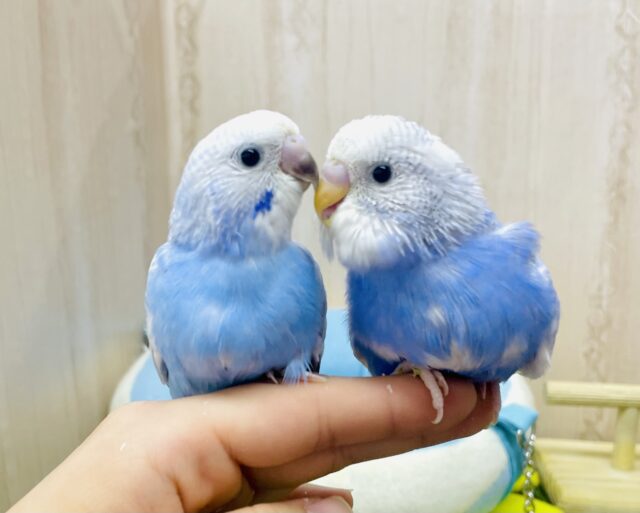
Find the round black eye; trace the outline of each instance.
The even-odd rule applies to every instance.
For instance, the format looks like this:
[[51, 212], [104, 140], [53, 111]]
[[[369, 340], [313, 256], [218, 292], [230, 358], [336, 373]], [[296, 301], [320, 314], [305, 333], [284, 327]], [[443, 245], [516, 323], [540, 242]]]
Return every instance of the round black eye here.
[[372, 176], [375, 181], [379, 183], [384, 183], [388, 181], [391, 177], [392, 173], [390, 165], [383, 164], [375, 167], [372, 171]]
[[261, 159], [261, 155], [259, 150], [255, 148], [251, 147], [243, 150], [240, 155], [240, 158], [243, 164], [248, 167], [255, 167], [259, 163]]

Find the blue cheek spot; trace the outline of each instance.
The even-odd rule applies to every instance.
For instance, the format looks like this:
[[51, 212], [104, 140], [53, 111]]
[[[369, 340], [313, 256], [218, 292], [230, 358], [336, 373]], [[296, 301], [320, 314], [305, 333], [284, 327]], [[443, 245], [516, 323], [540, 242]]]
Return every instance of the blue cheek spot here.
[[254, 208], [253, 218], [255, 219], [261, 212], [269, 212], [271, 209], [271, 204], [273, 197], [273, 193], [271, 189], [267, 189], [261, 199], [256, 204]]

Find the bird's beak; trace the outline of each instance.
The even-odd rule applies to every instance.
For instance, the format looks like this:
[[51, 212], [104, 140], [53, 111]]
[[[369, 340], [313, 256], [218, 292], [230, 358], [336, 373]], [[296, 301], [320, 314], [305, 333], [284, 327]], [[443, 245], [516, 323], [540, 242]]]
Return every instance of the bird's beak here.
[[306, 146], [304, 138], [300, 135], [288, 135], [285, 139], [281, 152], [281, 158], [279, 164], [281, 170], [285, 173], [297, 179], [306, 184], [312, 184], [316, 185], [318, 182], [318, 173], [317, 166], [312, 156]]
[[332, 216], [349, 191], [350, 185], [349, 177], [347, 169], [342, 163], [334, 162], [328, 162], [323, 167], [320, 179], [315, 193], [314, 202], [314, 206], [317, 213], [321, 220], [326, 226], [330, 225]]

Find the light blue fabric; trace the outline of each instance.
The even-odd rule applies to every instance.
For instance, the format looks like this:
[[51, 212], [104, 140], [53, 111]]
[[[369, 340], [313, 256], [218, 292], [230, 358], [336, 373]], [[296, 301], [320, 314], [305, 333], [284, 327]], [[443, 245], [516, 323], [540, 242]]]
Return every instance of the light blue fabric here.
[[328, 375], [341, 376], [361, 377], [370, 376], [370, 374], [364, 365], [356, 359], [351, 349], [348, 337], [348, 320], [346, 311], [341, 309], [332, 309], [327, 311], [327, 330], [325, 340], [325, 350], [321, 366], [321, 372]]
[[134, 380], [131, 388], [130, 397], [131, 401], [160, 400], [169, 400], [171, 397], [168, 387], [163, 385], [160, 381], [151, 358], [147, 358]]
[[490, 511], [498, 504], [510, 493], [514, 483], [518, 476], [514, 476], [510, 471], [512, 467], [505, 467], [500, 475], [496, 479], [491, 487], [487, 487], [486, 491], [483, 493], [469, 509], [466, 513], [485, 513]]
[[510, 404], [503, 407], [501, 410], [498, 423], [494, 428], [501, 438], [507, 451], [510, 464], [511, 474], [515, 479], [510, 483], [509, 490], [521, 472], [523, 467], [523, 452], [520, 446], [517, 435], [518, 431], [526, 433], [532, 428], [537, 418], [538, 414], [535, 410], [519, 404]]

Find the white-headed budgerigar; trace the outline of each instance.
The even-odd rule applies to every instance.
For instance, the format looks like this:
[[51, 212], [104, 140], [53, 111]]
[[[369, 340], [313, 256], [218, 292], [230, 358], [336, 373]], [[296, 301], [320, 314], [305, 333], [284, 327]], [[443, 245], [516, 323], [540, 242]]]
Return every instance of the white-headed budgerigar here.
[[282, 114], [263, 110], [239, 116], [219, 126], [197, 144], [186, 165], [170, 216], [168, 241], [158, 249], [150, 267], [146, 292], [147, 332], [151, 352], [161, 380], [168, 385], [172, 396], [179, 397], [209, 392], [262, 377], [282, 374], [286, 382], [294, 382], [306, 377], [307, 371], [317, 371], [323, 350], [326, 316], [326, 297], [318, 267], [308, 252], [291, 242], [291, 226], [302, 196], [310, 183], [317, 183], [317, 169], [296, 124]]
[[446, 380], [440, 371], [450, 371], [483, 384], [503, 381], [517, 371], [536, 378], [548, 368], [559, 322], [559, 304], [548, 270], [538, 256], [539, 236], [530, 223], [501, 224], [488, 206], [478, 181], [454, 151], [420, 125], [395, 116], [369, 116], [344, 125], [331, 141], [315, 198], [315, 207], [324, 224], [323, 233], [328, 251], [333, 251], [348, 270], [348, 295], [351, 341], [356, 356], [376, 375], [412, 370], [419, 374], [432, 395], [438, 423], [443, 415], [443, 397], [447, 392]]

